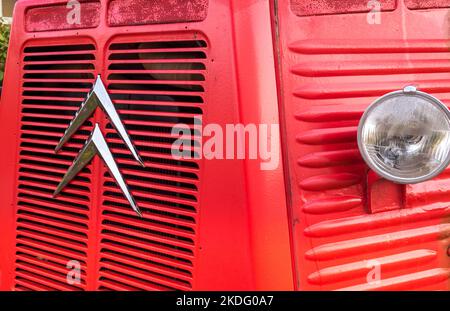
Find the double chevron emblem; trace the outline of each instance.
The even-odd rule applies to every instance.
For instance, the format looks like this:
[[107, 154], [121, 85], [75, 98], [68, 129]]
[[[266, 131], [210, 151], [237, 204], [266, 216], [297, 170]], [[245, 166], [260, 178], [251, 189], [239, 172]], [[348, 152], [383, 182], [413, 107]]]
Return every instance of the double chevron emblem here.
[[[59, 184], [54, 193], [54, 198], [58, 195], [96, 155], [99, 155], [108, 169], [114, 179], [135, 212], [142, 217], [141, 212], [126, 183], [120, 171], [112, 153], [98, 124], [96, 123], [90, 136]], [[71, 138], [83, 124], [95, 111], [98, 107], [102, 109], [108, 117], [111, 123], [137, 162], [144, 167], [144, 163], [139, 155], [128, 134], [99, 75], [92, 89], [74, 117], [57, 146], [54, 152], [58, 152]]]

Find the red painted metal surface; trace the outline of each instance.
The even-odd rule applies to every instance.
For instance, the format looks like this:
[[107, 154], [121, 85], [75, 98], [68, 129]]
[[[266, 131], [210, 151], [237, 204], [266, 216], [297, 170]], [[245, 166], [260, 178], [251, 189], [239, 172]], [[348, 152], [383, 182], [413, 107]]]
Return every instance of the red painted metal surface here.
[[[93, 28], [98, 26], [100, 21], [100, 2], [96, 1], [88, 2], [80, 2], [79, 9], [79, 14], [76, 6], [72, 5], [67, 6], [67, 3], [53, 5], [41, 7], [32, 7], [26, 11], [25, 26], [27, 31], [32, 32], [58, 30], [72, 29]], [[73, 12], [73, 13], [68, 16], [68, 12]], [[71, 20], [74, 22], [68, 23], [67, 21]]]
[[113, 0], [109, 3], [108, 16], [108, 21], [111, 26], [124, 26], [131, 25], [154, 24], [161, 24], [181, 22], [195, 22], [202, 21], [206, 18], [208, 9], [208, 0], [177, 0], [173, 1], [159, 0], [148, 1], [146, 0]]
[[[31, 21], [25, 17], [28, 9], [64, 5], [62, 0], [23, 0], [16, 5], [2, 99], [0, 106], [0, 138], [4, 145], [0, 158], [0, 215], [2, 219], [0, 249], [1, 290], [86, 290], [293, 289], [291, 257], [282, 165], [270, 172], [260, 171], [258, 161], [230, 160], [197, 160], [175, 161], [170, 158], [171, 138], [168, 131], [175, 122], [193, 123], [194, 118], [202, 117], [203, 123], [232, 124], [243, 122], [278, 122], [277, 94], [273, 50], [265, 48], [272, 45], [269, 4], [264, 1], [191, 1], [205, 6], [200, 17], [160, 21], [172, 24], [141, 25], [140, 12], [133, 11], [119, 21], [122, 26], [109, 27], [108, 13], [116, 2], [100, 1], [99, 24], [95, 28], [82, 24], [80, 29], [55, 30], [65, 28], [56, 19], [49, 21], [43, 16], [41, 25], [37, 15]], [[97, 111], [60, 154], [54, 154], [53, 149], [91, 86], [97, 73], [101, 75], [113, 101], [146, 164], [145, 170], [136, 166], [102, 112]], [[59, 198], [53, 199], [51, 193], [87, 138], [94, 121], [100, 123], [122, 172], [144, 213], [143, 219], [136, 217], [130, 210], [100, 159], [96, 158], [66, 189]], [[81, 284], [69, 284], [65, 281], [67, 260], [79, 260], [82, 270]], [[244, 77], [265, 72], [264, 78], [253, 80]], [[248, 40], [249, 36], [263, 28], [256, 40]], [[260, 107], [261, 97], [268, 101], [268, 107]], [[256, 54], [262, 62], [254, 60]]]
[[[313, 1], [295, 0], [290, 0], [292, 12], [299, 16], [323, 15], [336, 14], [345, 14], [363, 12], [369, 12], [371, 8], [369, 5], [369, 0], [317, 0]], [[381, 11], [391, 11], [395, 9], [396, 4], [396, 0], [377, 0]]]
[[[379, 96], [412, 84], [449, 104], [450, 56], [448, 28], [450, 10], [446, 9], [426, 10], [411, 10], [419, 1], [397, 1], [395, 12], [381, 12], [381, 24], [369, 24], [366, 13], [336, 14], [357, 9], [364, 1], [298, 1], [278, 0], [272, 16], [276, 25], [281, 117], [284, 121], [283, 141], [287, 178], [288, 192], [291, 215], [296, 278], [296, 288], [300, 290], [424, 290], [429, 289], [450, 290], [450, 260], [448, 253], [450, 230], [449, 216], [450, 210], [450, 182], [448, 169], [437, 178], [417, 185], [400, 186], [384, 181], [380, 183], [372, 178], [357, 149], [356, 130], [360, 117], [367, 106]], [[445, 1], [420, 1], [421, 7], [432, 8], [445, 6]], [[380, 282], [368, 282], [368, 276], [375, 266], [380, 268]], [[298, 17], [295, 13], [302, 15], [331, 14], [320, 16]]]

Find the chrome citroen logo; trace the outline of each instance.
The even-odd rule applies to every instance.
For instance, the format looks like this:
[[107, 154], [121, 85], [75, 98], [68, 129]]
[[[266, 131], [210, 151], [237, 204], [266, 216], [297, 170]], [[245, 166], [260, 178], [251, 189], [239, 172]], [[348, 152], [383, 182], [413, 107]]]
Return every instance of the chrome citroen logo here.
[[[55, 198], [97, 154], [101, 157], [113, 177], [133, 209], [138, 215], [142, 217], [141, 212], [128, 187], [109, 148], [104, 136], [100, 129], [98, 124], [95, 124], [94, 128], [90, 136], [59, 184], [54, 193]], [[77, 131], [80, 127], [94, 112], [99, 106], [107, 114], [112, 124], [136, 160], [141, 166], [145, 166], [143, 162], [126, 131], [126, 130], [118, 114], [99, 75], [95, 84], [63, 135], [55, 150], [57, 153], [64, 145]]]

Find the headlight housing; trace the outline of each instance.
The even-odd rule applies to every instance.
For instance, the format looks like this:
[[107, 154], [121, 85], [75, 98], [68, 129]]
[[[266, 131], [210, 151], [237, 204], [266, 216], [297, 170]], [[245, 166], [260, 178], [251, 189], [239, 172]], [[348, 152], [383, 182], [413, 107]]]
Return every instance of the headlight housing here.
[[381, 97], [369, 106], [363, 115], [358, 128], [358, 146], [363, 157], [369, 167], [381, 176], [396, 183], [407, 184], [422, 182], [440, 174], [450, 164], [450, 111], [441, 101], [426, 93], [418, 91], [415, 87], [409, 85], [405, 89], [387, 94]]

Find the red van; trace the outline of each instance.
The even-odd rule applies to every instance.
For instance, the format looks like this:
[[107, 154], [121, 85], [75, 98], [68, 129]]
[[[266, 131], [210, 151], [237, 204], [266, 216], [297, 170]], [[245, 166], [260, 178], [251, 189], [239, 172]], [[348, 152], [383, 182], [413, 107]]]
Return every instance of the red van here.
[[[15, 7], [0, 109], [0, 290], [442, 290], [450, 290], [450, 172], [447, 168], [450, 152], [450, 119], [447, 106], [450, 102], [450, 0], [152, 0], [19, 0]], [[249, 150], [243, 157], [234, 153], [252, 148], [251, 138], [257, 135], [256, 146], [265, 145], [271, 159]], [[231, 149], [218, 154], [218, 146], [228, 148], [229, 125], [242, 125], [231, 130], [232, 138], [242, 139]], [[180, 157], [173, 154], [177, 142], [183, 144]]]

